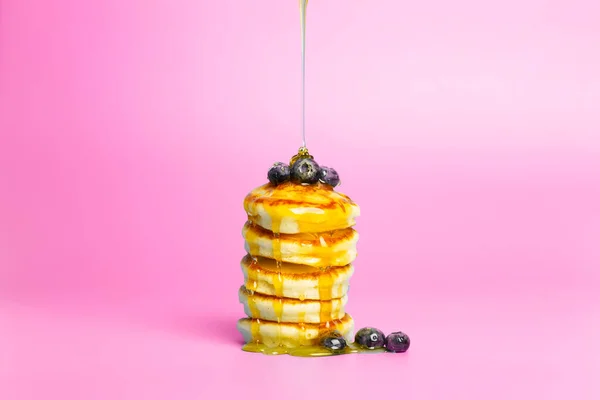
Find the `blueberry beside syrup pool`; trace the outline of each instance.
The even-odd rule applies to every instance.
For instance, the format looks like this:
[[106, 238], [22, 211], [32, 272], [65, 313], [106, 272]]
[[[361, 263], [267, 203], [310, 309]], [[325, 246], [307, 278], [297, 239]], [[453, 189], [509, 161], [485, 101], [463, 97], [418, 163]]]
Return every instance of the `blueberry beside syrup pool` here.
[[344, 338], [339, 332], [335, 331], [331, 333], [324, 336], [321, 341], [321, 346], [331, 351], [335, 352], [344, 350], [347, 346], [346, 340]]
[[385, 347], [386, 342], [386, 338], [382, 331], [376, 328], [366, 327], [361, 329], [356, 333], [355, 338], [355, 343], [365, 348], [372, 349]]
[[356, 332], [355, 339], [355, 345], [358, 345], [360, 348], [372, 350], [377, 349], [385, 349], [385, 351], [395, 353], [402, 353], [407, 351], [410, 346], [410, 339], [408, 335], [400, 331], [394, 332], [386, 336], [381, 330], [371, 327], [365, 327]]

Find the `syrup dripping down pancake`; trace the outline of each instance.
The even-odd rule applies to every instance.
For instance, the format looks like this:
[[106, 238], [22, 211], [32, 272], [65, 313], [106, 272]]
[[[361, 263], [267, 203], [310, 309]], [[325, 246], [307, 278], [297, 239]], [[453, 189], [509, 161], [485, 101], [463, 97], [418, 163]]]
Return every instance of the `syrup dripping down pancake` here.
[[270, 296], [278, 296], [277, 292], [284, 297], [305, 300], [325, 300], [342, 298], [348, 293], [349, 281], [354, 271], [352, 265], [322, 269], [299, 264], [281, 263], [279, 270], [274, 260], [261, 257], [254, 258], [247, 254], [241, 261], [241, 266], [244, 276], [244, 283], [246, 288], [251, 291]]
[[265, 229], [278, 233], [286, 234], [324, 232], [348, 228], [355, 225], [355, 218], [360, 215], [360, 208], [347, 196], [334, 190], [331, 186], [319, 183], [312, 185], [305, 185], [287, 182], [276, 186], [272, 184], [265, 184], [251, 191], [244, 200], [244, 208], [248, 215], [250, 221]]
[[242, 233], [245, 240], [246, 251], [253, 256], [260, 256], [294, 264], [303, 264], [315, 267], [341, 266], [349, 264], [356, 258], [357, 253], [356, 246], [359, 234], [351, 228], [327, 232], [316, 233], [281, 234], [277, 235], [270, 231], [248, 221], [244, 226]]
[[343, 318], [345, 314], [344, 308], [347, 301], [347, 296], [337, 299], [333, 299], [324, 301], [291, 299], [265, 295], [256, 292], [252, 292], [242, 286], [239, 291], [239, 301], [243, 304], [246, 315], [252, 318], [257, 318], [262, 320], [298, 323], [320, 323]]
[[352, 318], [348, 313], [343, 318], [319, 324], [278, 323], [276, 322], [247, 318], [240, 319], [237, 324], [237, 329], [243, 335], [245, 343], [261, 343], [269, 347], [285, 346], [283, 347], [293, 348], [301, 346], [314, 346], [319, 344], [319, 340], [323, 334], [333, 330], [338, 331], [349, 342], [353, 341], [354, 326], [354, 322]]

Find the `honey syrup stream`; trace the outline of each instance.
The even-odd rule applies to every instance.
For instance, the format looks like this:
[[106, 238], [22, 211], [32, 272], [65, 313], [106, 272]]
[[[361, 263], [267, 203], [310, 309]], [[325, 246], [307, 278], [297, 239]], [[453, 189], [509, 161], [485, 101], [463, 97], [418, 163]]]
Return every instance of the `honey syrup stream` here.
[[305, 43], [306, 13], [308, 0], [299, 0], [300, 13], [301, 35], [301, 63], [302, 85], [302, 147], [306, 148], [305, 123]]

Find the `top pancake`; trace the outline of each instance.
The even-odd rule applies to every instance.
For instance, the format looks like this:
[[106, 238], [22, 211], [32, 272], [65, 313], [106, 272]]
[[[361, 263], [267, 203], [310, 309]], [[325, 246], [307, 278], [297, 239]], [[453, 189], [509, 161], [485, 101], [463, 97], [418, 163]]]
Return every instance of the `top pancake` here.
[[287, 182], [279, 185], [265, 184], [255, 189], [248, 194], [243, 202], [250, 221], [273, 232], [286, 234], [324, 232], [347, 228], [355, 225], [355, 219], [360, 213], [359, 207], [347, 196], [334, 190], [331, 186], [320, 183], [312, 185], [304, 185], [291, 182]]

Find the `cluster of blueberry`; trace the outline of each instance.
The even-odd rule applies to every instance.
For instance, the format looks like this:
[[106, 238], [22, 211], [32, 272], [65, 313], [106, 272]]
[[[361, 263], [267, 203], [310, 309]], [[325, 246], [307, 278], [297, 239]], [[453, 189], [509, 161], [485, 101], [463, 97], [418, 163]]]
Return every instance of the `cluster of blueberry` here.
[[339, 185], [340, 181], [338, 174], [333, 168], [319, 166], [311, 157], [302, 157], [295, 160], [290, 166], [281, 162], [274, 163], [269, 170], [267, 175], [270, 182], [275, 185], [285, 182], [290, 180], [297, 183], [306, 184], [314, 184], [320, 181], [333, 187]]
[[[376, 349], [385, 347], [386, 351], [396, 353], [402, 353], [407, 351], [410, 345], [410, 338], [404, 332], [393, 332], [386, 337], [380, 329], [366, 327], [359, 330], [355, 336], [355, 343], [361, 347], [367, 349]], [[324, 336], [321, 341], [321, 346], [335, 352], [343, 350], [348, 346], [342, 335], [334, 331]]]

